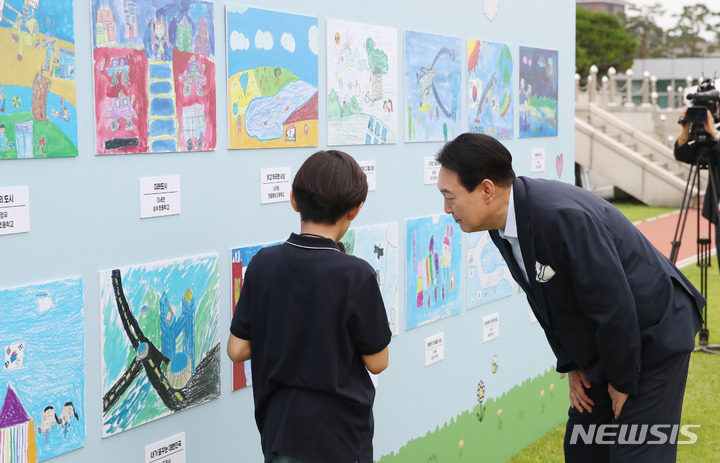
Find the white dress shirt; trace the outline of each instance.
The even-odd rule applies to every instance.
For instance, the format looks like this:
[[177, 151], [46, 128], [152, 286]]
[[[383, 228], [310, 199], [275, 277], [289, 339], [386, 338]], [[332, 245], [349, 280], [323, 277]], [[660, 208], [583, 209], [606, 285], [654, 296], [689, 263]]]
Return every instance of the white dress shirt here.
[[498, 230], [499, 236], [509, 242], [511, 246], [513, 255], [527, 283], [529, 282], [522, 255], [518, 239], [516, 216], [515, 212], [514, 203], [513, 187], [511, 186], [505, 228]]

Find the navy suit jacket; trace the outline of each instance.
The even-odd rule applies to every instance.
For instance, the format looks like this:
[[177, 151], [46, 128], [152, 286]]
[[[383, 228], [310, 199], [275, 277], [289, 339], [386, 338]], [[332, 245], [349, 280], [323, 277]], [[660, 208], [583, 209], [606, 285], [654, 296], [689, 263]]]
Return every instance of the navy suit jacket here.
[[508, 242], [500, 237], [497, 230], [491, 230], [490, 235], [506, 261], [514, 278], [521, 286], [558, 360], [557, 371], [565, 372], [580, 368], [594, 384], [610, 383], [619, 391], [633, 395], [637, 393], [637, 383], [642, 365], [652, 365], [678, 354], [692, 351], [695, 346], [695, 336], [700, 327], [705, 299], [675, 266], [652, 245], [624, 215], [604, 199], [573, 185], [557, 181], [519, 177], [512, 182], [519, 242], [529, 282], [522, 275]]

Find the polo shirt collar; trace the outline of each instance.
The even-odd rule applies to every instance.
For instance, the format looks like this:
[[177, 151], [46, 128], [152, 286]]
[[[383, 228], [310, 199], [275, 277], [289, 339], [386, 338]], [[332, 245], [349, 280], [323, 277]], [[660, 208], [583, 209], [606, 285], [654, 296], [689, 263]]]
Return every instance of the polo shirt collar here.
[[287, 244], [304, 249], [317, 250], [334, 250], [340, 252], [342, 252], [338, 244], [331, 239], [314, 235], [306, 235], [291, 233], [290, 237], [286, 241]]

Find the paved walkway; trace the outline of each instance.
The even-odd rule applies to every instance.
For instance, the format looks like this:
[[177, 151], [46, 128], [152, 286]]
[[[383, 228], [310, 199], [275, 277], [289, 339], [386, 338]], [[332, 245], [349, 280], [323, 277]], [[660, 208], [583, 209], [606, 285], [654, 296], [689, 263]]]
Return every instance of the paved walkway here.
[[[635, 223], [639, 230], [651, 241], [653, 245], [669, 258], [672, 248], [672, 241], [675, 235], [681, 211], [675, 211], [658, 217]], [[698, 211], [690, 208], [687, 212], [687, 218], [682, 229], [681, 245], [679, 249], [676, 265], [680, 268], [696, 262], [697, 250]], [[715, 254], [714, 230], [708, 230], [708, 221], [700, 216], [700, 232], [702, 237], [711, 237], [711, 252]]]

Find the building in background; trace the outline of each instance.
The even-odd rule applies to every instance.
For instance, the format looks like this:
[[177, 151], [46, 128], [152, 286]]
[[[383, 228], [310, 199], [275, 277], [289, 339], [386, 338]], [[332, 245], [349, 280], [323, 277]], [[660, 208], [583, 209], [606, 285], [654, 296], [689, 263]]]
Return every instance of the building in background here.
[[624, 0], [605, 1], [589, 0], [576, 0], [576, 5], [593, 12], [599, 12], [617, 15], [615, 14], [623, 13], [628, 2]]

